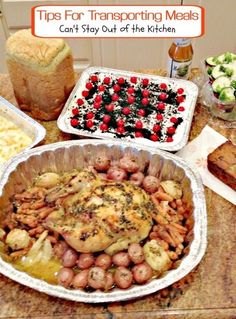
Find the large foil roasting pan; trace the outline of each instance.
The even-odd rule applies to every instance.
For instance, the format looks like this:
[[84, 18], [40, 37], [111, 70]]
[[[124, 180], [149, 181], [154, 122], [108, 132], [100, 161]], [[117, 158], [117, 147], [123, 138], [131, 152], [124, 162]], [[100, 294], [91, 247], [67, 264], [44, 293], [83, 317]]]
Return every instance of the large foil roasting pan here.
[[190, 203], [193, 208], [194, 223], [193, 234], [193, 239], [190, 245], [189, 253], [182, 260], [178, 268], [168, 271], [163, 277], [156, 279], [144, 285], [134, 285], [130, 288], [126, 290], [115, 289], [110, 292], [103, 292], [97, 291], [88, 293], [80, 290], [70, 290], [58, 285], [52, 285], [42, 280], [32, 277], [26, 273], [17, 270], [10, 264], [0, 258], [0, 272], [6, 276], [24, 285], [45, 293], [50, 295], [75, 301], [92, 303], [111, 302], [132, 299], [147, 295], [155, 292], [166, 287], [179, 280], [189, 273], [200, 261], [204, 254], [206, 247], [207, 223], [204, 191], [200, 177], [185, 161], [172, 154], [157, 149], [138, 146], [133, 147], [130, 143], [126, 143], [118, 141], [104, 140], [83, 140], [79, 141], [73, 141], [61, 142], [36, 148], [28, 151], [17, 156], [5, 165], [3, 174], [0, 180], [0, 202], [1, 212], [9, 203], [9, 198], [16, 192], [22, 191], [26, 187], [31, 185], [33, 179], [40, 173], [48, 171], [60, 172], [70, 170], [74, 168], [82, 168], [87, 166], [92, 163], [94, 156], [101, 152], [107, 152], [115, 160], [120, 158], [125, 153], [133, 153], [137, 155], [141, 164], [149, 160], [149, 171], [162, 179], [172, 179], [180, 182], [184, 192], [184, 199]]

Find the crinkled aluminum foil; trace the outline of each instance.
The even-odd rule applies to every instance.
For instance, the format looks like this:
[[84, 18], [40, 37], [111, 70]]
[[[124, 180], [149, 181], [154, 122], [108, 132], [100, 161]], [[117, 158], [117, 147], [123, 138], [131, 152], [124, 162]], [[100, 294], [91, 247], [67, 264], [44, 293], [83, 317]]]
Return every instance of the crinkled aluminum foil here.
[[130, 288], [126, 290], [116, 289], [107, 293], [97, 291], [90, 293], [79, 290], [70, 290], [58, 285], [52, 285], [42, 280], [31, 277], [27, 273], [16, 270], [12, 265], [4, 261], [0, 257], [0, 272], [6, 276], [22, 284], [50, 295], [76, 301], [93, 303], [110, 302], [132, 299], [150, 294], [166, 287], [179, 280], [189, 273], [200, 261], [204, 254], [207, 242], [207, 221], [204, 191], [200, 177], [185, 161], [172, 154], [153, 148], [134, 146], [130, 143], [126, 143], [118, 141], [104, 140], [83, 140], [79, 141], [70, 141], [57, 143], [36, 148], [28, 151], [17, 156], [7, 163], [3, 174], [0, 180], [0, 207], [3, 208], [8, 205], [10, 196], [16, 192], [18, 192], [31, 185], [33, 178], [42, 172], [51, 171], [57, 172], [70, 170], [74, 168], [82, 168], [87, 166], [92, 163], [94, 156], [100, 153], [109, 153], [113, 160], [119, 159], [125, 153], [135, 153], [138, 157], [140, 165], [149, 161], [149, 172], [159, 177], [163, 180], [168, 179], [173, 179], [180, 182], [183, 188], [185, 200], [192, 205], [193, 209], [194, 223], [194, 234], [189, 253], [182, 260], [178, 268], [168, 271], [163, 277], [156, 279], [144, 285], [134, 285]]

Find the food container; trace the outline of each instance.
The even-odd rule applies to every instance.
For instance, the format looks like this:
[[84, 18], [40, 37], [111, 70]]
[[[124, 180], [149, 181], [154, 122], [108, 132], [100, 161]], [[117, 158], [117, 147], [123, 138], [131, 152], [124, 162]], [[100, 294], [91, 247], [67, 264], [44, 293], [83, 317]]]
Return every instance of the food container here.
[[236, 102], [223, 102], [216, 98], [214, 94], [210, 83], [207, 81], [203, 86], [201, 90], [201, 103], [202, 103], [206, 106], [207, 106], [212, 115], [221, 119], [228, 121], [236, 121]]
[[[63, 131], [69, 133], [92, 138], [113, 139], [120, 139], [131, 142], [137, 145], [143, 145], [158, 148], [169, 151], [175, 151], [179, 150], [187, 143], [193, 115], [198, 93], [198, 89], [196, 85], [189, 81], [177, 79], [173, 79], [157, 76], [131, 72], [98, 67], [92, 67], [85, 70], [82, 74], [80, 78], [66, 103], [64, 108], [57, 122], [59, 128]], [[111, 77], [112, 80], [121, 77], [128, 81], [133, 77], [137, 77], [140, 82], [144, 79], [148, 79], [150, 84], [158, 85], [159, 84], [164, 83], [169, 86], [175, 91], [179, 88], [183, 88], [187, 99], [180, 105], [184, 108], [184, 112], [180, 112], [175, 108], [173, 115], [171, 112], [171, 108], [166, 110], [162, 113], [164, 118], [161, 123], [157, 121], [155, 110], [147, 119], [147, 125], [149, 125], [151, 131], [154, 124], [160, 124], [164, 132], [166, 132], [167, 127], [174, 125], [170, 120], [172, 116], [180, 116], [182, 122], [177, 126], [175, 134], [173, 136], [173, 141], [153, 141], [147, 138], [137, 137], [130, 138], [130, 135], [124, 136], [109, 132], [102, 132], [100, 129], [98, 123], [96, 130], [92, 132], [88, 130], [75, 128], [71, 125], [72, 109], [77, 105], [76, 102], [78, 98], [83, 98], [83, 89], [85, 91], [86, 83], [93, 74], [98, 74], [102, 77]], [[87, 106], [81, 105], [79, 108], [79, 113], [82, 119], [85, 115]], [[142, 121], [145, 120], [142, 116], [136, 118]], [[153, 95], [159, 94], [153, 88]], [[134, 84], [134, 88], [139, 88]], [[118, 107], [121, 105], [117, 102]], [[157, 105], [153, 105], [155, 109]], [[112, 89], [108, 89], [112, 92]], [[95, 110], [91, 108], [90, 110]]]
[[[26, 147], [23, 151], [27, 150], [38, 144], [41, 140], [42, 141], [45, 136], [46, 132], [44, 128], [44, 127], [21, 111], [6, 100], [0, 96], [0, 116], [2, 116], [9, 120], [15, 124], [21, 129], [30, 137], [32, 138], [32, 143]], [[2, 165], [0, 165], [0, 174], [1, 176]]]
[[[228, 102], [229, 101], [224, 101], [218, 98], [222, 90], [214, 92], [213, 87], [215, 82], [220, 79], [222, 85], [222, 77], [225, 79], [225, 74], [219, 71], [218, 70], [214, 78], [209, 71], [209, 70], [222, 66], [227, 67], [230, 63], [224, 60], [226, 55], [231, 55], [231, 53], [226, 53], [218, 56], [219, 61], [218, 64], [212, 64], [212, 57], [206, 59], [201, 62], [203, 72], [202, 73], [202, 78], [201, 80], [205, 83], [201, 83], [200, 98], [201, 103], [207, 106], [212, 115], [221, 119], [228, 121], [236, 121], [236, 101]], [[235, 80], [235, 70], [230, 78], [229, 73], [226, 77], [231, 81]], [[230, 68], [236, 69], [231, 64]], [[227, 86], [231, 84], [227, 84]]]
[[57, 172], [70, 170], [74, 168], [82, 168], [88, 165], [92, 157], [101, 152], [107, 151], [112, 159], [116, 160], [122, 157], [125, 153], [134, 154], [138, 156], [139, 161], [149, 161], [149, 169], [156, 172], [156, 175], [162, 179], [173, 179], [180, 182], [184, 192], [183, 199], [189, 203], [193, 208], [194, 225], [193, 230], [193, 238], [191, 243], [189, 252], [182, 260], [179, 266], [175, 269], [169, 271], [162, 277], [154, 280], [144, 285], [134, 285], [127, 290], [115, 289], [110, 292], [103, 292], [99, 291], [91, 292], [87, 292], [79, 290], [70, 290], [58, 285], [52, 285], [42, 280], [34, 278], [24, 272], [18, 271], [10, 264], [0, 258], [0, 272], [6, 276], [22, 284], [50, 295], [76, 301], [93, 303], [110, 302], [132, 299], [150, 294], [166, 287], [186, 276], [200, 261], [204, 254], [206, 247], [207, 224], [204, 191], [200, 177], [185, 161], [172, 154], [144, 146], [131, 147], [129, 143], [118, 141], [104, 140], [85, 140], [79, 141], [70, 141], [47, 145], [30, 150], [19, 155], [9, 161], [0, 180], [0, 207], [4, 209], [9, 203], [9, 198], [16, 192], [20, 192], [26, 187], [31, 185], [33, 178], [42, 172], [51, 171]]

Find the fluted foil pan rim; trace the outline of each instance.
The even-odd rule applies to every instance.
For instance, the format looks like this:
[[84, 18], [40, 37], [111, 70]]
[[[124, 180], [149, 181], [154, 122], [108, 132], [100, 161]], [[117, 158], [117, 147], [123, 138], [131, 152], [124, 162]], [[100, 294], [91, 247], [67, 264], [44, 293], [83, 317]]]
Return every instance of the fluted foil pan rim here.
[[194, 268], [195, 268], [202, 258], [205, 252], [207, 243], [207, 218], [204, 191], [200, 175], [188, 164], [182, 159], [172, 154], [156, 149], [143, 146], [143, 147], [124, 142], [107, 140], [90, 140], [70, 141], [60, 142], [35, 148], [28, 151], [17, 156], [4, 165], [4, 172], [0, 180], [0, 197], [4, 187], [8, 180], [9, 176], [17, 167], [21, 163], [33, 156], [39, 156], [43, 153], [49, 151], [55, 151], [61, 148], [68, 149], [76, 145], [80, 146], [91, 145], [99, 146], [100, 145], [105, 145], [109, 147], [116, 146], [123, 148], [129, 147], [139, 151], [147, 151], [152, 155], [159, 155], [166, 160], [171, 160], [178, 166], [184, 169], [186, 175], [189, 179], [191, 183], [192, 199], [194, 206], [194, 237], [190, 247], [190, 252], [182, 261], [178, 268], [168, 271], [165, 277], [154, 279], [149, 283], [141, 286], [137, 285], [125, 290], [116, 289], [110, 292], [94, 292], [90, 293], [79, 290], [70, 290], [58, 285], [52, 285], [40, 279], [34, 278], [27, 274], [16, 269], [10, 264], [0, 258], [0, 272], [4, 275], [19, 283], [52, 296], [79, 302], [96, 303], [112, 302], [137, 298], [151, 294], [170, 285], [184, 277]]

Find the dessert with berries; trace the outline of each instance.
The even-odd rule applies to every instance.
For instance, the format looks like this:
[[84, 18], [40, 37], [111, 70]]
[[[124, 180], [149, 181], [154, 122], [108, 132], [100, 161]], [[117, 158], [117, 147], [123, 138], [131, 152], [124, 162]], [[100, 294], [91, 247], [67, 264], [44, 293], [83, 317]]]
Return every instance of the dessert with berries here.
[[185, 128], [184, 121], [189, 112], [188, 108], [194, 103], [187, 101], [186, 86], [186, 81], [171, 80], [167, 78], [145, 76], [143, 75], [131, 75], [127, 72], [122, 72], [115, 74], [112, 69], [111, 72], [105, 71], [88, 73], [86, 78], [84, 78], [77, 90], [73, 92], [73, 96], [70, 101], [67, 116], [67, 122], [74, 134], [78, 129], [78, 134], [88, 136], [103, 138], [119, 138], [143, 143], [144, 138], [146, 144], [157, 145], [163, 144], [167, 145], [174, 142], [178, 143]]

